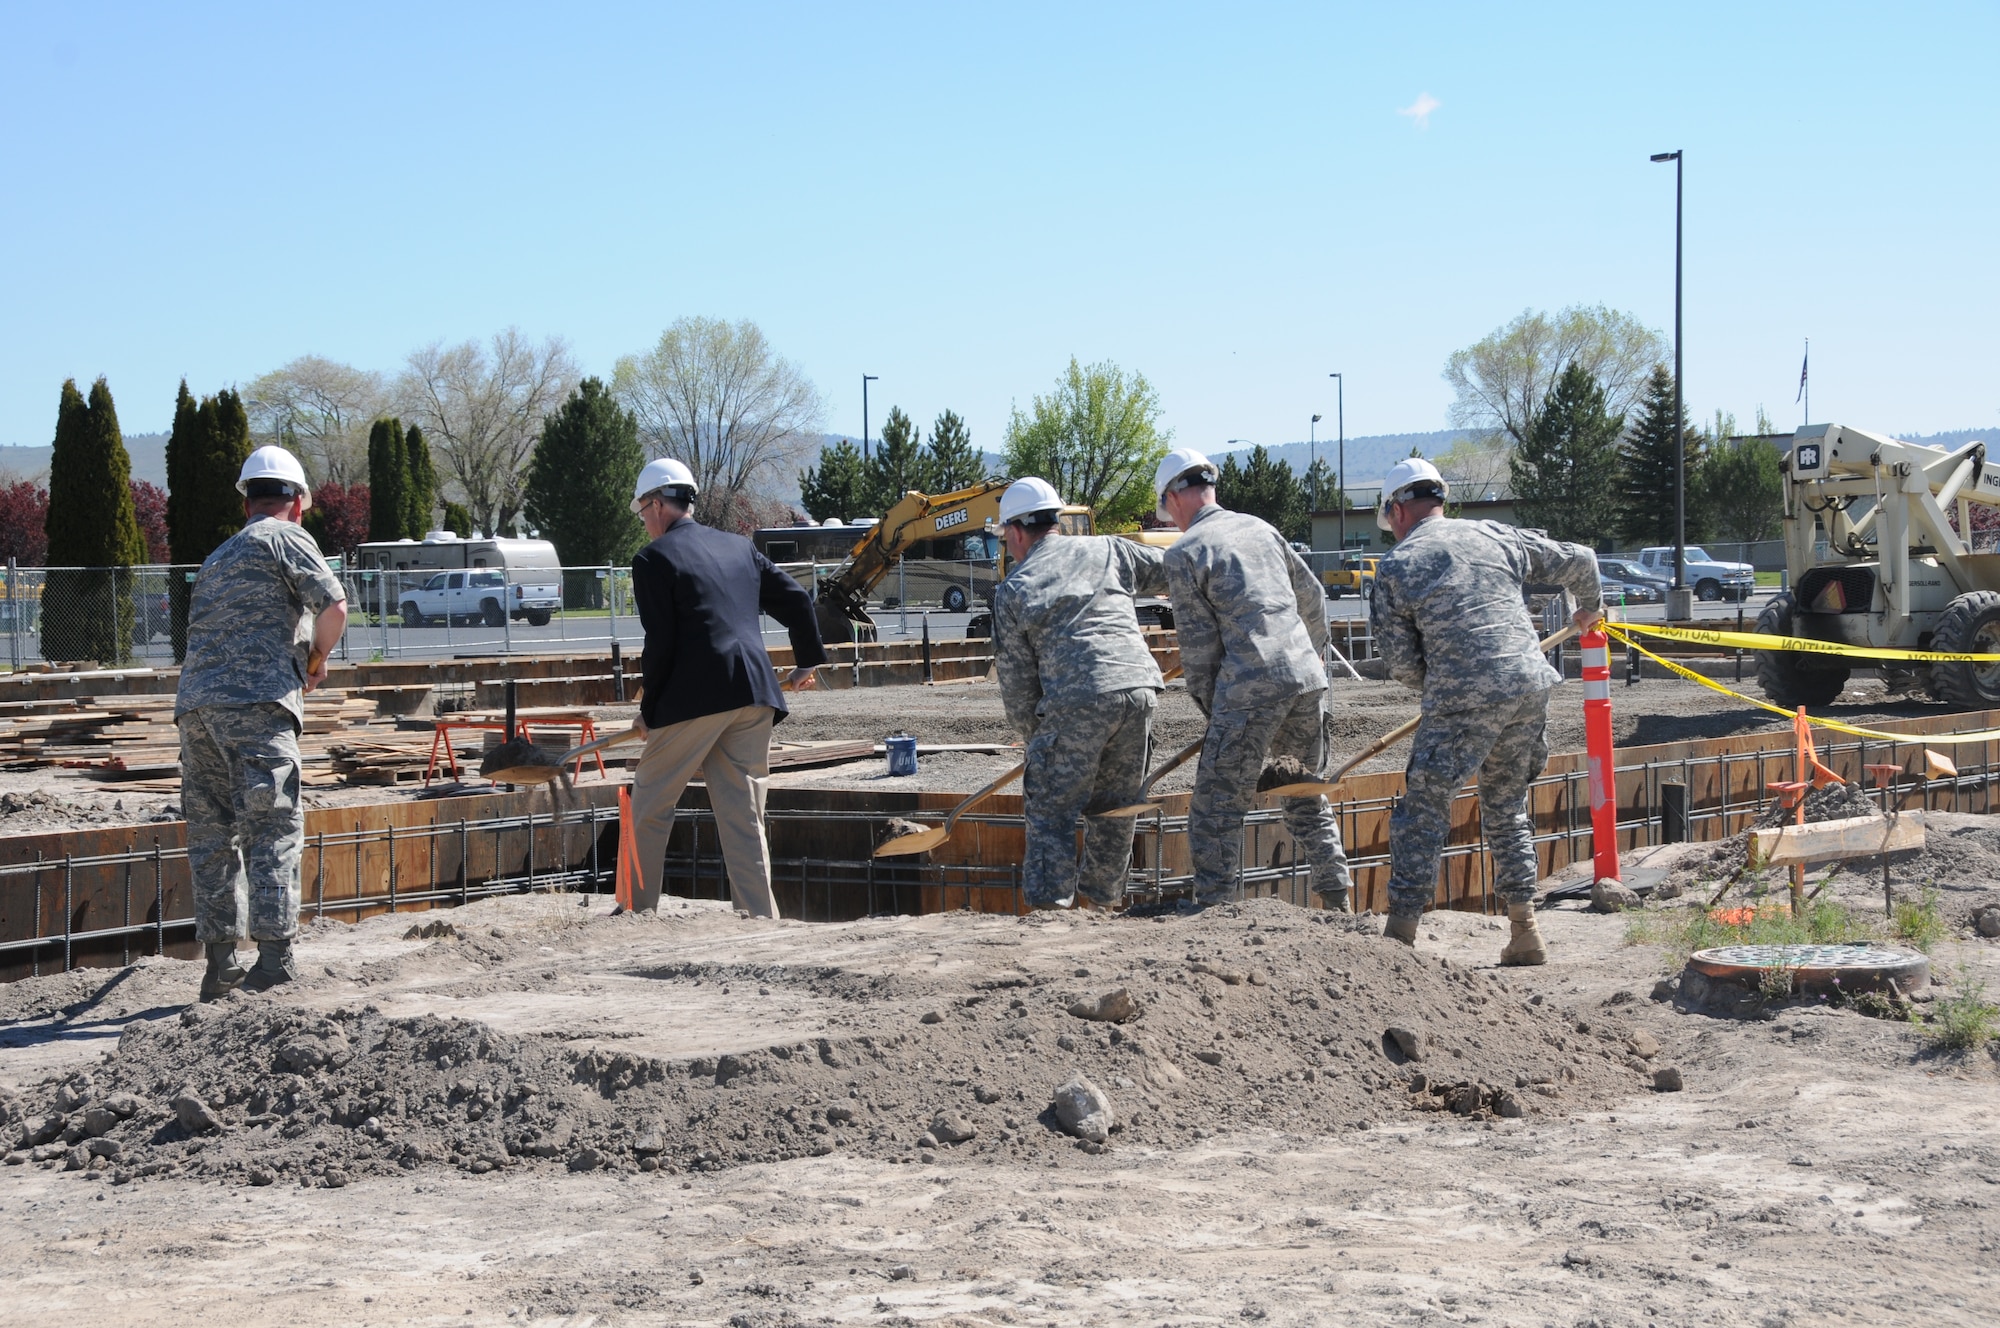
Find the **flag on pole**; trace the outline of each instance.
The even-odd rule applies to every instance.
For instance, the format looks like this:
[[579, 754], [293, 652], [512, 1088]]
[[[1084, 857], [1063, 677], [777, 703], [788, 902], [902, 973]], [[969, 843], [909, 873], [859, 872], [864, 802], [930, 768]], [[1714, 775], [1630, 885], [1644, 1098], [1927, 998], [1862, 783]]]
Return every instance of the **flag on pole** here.
[[1795, 404], [1801, 400], [1807, 385], [1809, 360], [1809, 343], [1808, 341], [1805, 356], [1802, 360], [1801, 374], [1798, 393], [1795, 397]]

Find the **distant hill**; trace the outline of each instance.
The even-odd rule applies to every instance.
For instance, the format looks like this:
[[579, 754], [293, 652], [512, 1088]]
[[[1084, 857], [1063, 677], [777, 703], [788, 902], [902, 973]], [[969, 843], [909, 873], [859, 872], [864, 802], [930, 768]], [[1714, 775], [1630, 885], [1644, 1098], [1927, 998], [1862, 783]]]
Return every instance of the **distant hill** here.
[[[1435, 458], [1469, 435], [1464, 430], [1442, 430], [1438, 431], [1350, 437], [1345, 440], [1345, 463], [1349, 490], [1372, 487], [1389, 468], [1415, 450], [1425, 457]], [[1309, 468], [1314, 446], [1305, 440], [1265, 446], [1273, 455], [1302, 477]], [[1332, 469], [1338, 466], [1339, 440], [1318, 438], [1315, 452]], [[1253, 449], [1249, 446], [1211, 451], [1212, 458], [1232, 453], [1241, 457]]]
[[[166, 433], [138, 434], [126, 433], [123, 438], [131, 463], [132, 479], [148, 481], [161, 487], [166, 488], [165, 448], [168, 437]], [[44, 446], [0, 446], [0, 477], [9, 480], [32, 480], [45, 485], [52, 447]]]

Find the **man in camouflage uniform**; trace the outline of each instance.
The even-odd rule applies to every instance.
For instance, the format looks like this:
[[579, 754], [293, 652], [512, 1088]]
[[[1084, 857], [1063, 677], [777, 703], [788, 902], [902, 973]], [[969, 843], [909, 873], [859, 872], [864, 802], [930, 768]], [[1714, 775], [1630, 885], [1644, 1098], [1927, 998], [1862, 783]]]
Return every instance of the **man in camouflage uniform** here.
[[[1328, 635], [1324, 592], [1310, 570], [1275, 529], [1258, 518], [1224, 508], [1217, 502], [1214, 465], [1193, 449], [1176, 449], [1155, 473], [1160, 515], [1185, 532], [1164, 556], [1188, 692], [1209, 719], [1190, 806], [1189, 847], [1194, 869], [1195, 908], [1237, 898], [1243, 823], [1268, 762], [1291, 757], [1306, 778], [1324, 778], [1327, 758], [1324, 707], [1328, 684], [1323, 661]], [[1337, 821], [1324, 796], [1284, 799], [1284, 822], [1326, 908], [1348, 909], [1350, 881]]]
[[[1068, 907], [1079, 891], [1097, 906], [1114, 906], [1122, 896], [1131, 856], [1132, 820], [1091, 815], [1138, 801], [1143, 790], [1151, 725], [1162, 677], [1136, 621], [1134, 597], [1164, 595], [1166, 587], [1159, 551], [1122, 537], [1064, 535], [1056, 528], [1062, 502], [1052, 486], [1033, 477], [1015, 482], [1001, 497], [1002, 532], [1014, 567], [994, 595], [994, 638], [997, 672], [1009, 723], [1027, 739], [1025, 895], [1033, 908]], [[1080, 815], [1084, 821], [1083, 864], [1079, 872], [1074, 832]]]
[[1557, 583], [1575, 596], [1578, 628], [1587, 628], [1604, 618], [1595, 555], [1590, 549], [1505, 524], [1448, 518], [1440, 512], [1449, 489], [1431, 463], [1417, 458], [1399, 464], [1385, 482], [1377, 523], [1396, 537], [1395, 547], [1378, 564], [1372, 611], [1378, 648], [1393, 677], [1422, 693], [1421, 714], [1407, 769], [1407, 788], [1391, 816], [1391, 911], [1384, 934], [1413, 946], [1419, 915], [1433, 899], [1454, 796], [1476, 770], [1483, 830], [1492, 855], [1496, 888], [1507, 903], [1513, 933], [1500, 958], [1503, 965], [1546, 963], [1546, 948], [1534, 920], [1533, 899], [1539, 872], [1526, 805], [1526, 788], [1547, 761], [1546, 714], [1549, 691], [1562, 680], [1543, 655], [1523, 594], [1523, 583]]
[[[199, 939], [209, 960], [199, 996], [217, 1000], [238, 983], [259, 991], [297, 976], [290, 945], [297, 928], [303, 825], [297, 736], [303, 725], [302, 689], [311, 690], [326, 678], [326, 657], [346, 625], [344, 590], [299, 521], [311, 498], [302, 467], [285, 449], [267, 446], [251, 454], [237, 485], [245, 497], [246, 525], [206, 558], [194, 584], [175, 710], [181, 741], [183, 797]], [[258, 943], [259, 959], [247, 973], [235, 961], [236, 944], [246, 931]]]

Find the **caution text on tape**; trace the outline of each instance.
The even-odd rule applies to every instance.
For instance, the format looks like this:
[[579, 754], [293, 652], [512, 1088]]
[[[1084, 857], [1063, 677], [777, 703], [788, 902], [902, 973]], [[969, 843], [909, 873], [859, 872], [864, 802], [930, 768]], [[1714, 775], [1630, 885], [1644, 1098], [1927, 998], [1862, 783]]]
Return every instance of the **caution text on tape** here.
[[1923, 663], [2000, 663], [2000, 653], [1960, 653], [1859, 646], [1813, 639], [1762, 633], [1666, 627], [1626, 622], [1616, 624], [1621, 631], [1655, 638], [1734, 649], [1785, 651]]

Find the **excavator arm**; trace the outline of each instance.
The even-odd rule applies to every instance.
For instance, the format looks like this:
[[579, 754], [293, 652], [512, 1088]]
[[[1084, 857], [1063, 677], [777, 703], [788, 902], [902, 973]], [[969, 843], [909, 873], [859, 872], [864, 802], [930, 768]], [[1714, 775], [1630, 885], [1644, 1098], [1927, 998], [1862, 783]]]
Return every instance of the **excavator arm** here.
[[1003, 479], [990, 479], [953, 493], [933, 496], [910, 490], [857, 542], [841, 566], [820, 580], [815, 610], [822, 639], [831, 644], [874, 640], [875, 625], [865, 606], [870, 593], [915, 543], [997, 527], [1000, 496], [1009, 483]]

